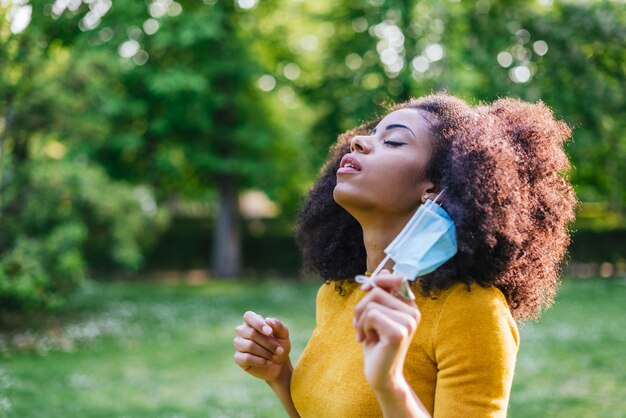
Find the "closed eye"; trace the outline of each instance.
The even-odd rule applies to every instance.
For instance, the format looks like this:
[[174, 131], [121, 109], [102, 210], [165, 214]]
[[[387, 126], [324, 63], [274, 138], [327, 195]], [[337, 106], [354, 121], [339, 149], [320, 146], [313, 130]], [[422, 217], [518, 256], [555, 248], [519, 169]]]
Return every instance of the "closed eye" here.
[[385, 140], [384, 143], [387, 145], [393, 146], [395, 147], [405, 145], [407, 144], [404, 142], [393, 141], [389, 140]]

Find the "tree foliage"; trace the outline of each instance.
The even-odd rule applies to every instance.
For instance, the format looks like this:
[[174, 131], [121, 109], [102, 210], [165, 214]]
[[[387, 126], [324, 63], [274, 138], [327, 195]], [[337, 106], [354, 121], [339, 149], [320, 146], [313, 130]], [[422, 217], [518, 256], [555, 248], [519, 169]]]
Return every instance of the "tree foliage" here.
[[59, 306], [65, 297], [81, 285], [90, 267], [103, 267], [110, 271], [116, 268], [134, 271], [141, 265], [144, 250], [153, 243], [167, 220], [167, 214], [159, 210], [149, 190], [111, 181], [99, 167], [62, 161], [40, 161], [25, 164], [18, 169], [21, 182], [9, 181], [3, 190], [2, 231], [0, 239], [0, 314], [7, 311]]
[[[148, 0], [124, 3], [107, 1], [0, 0], [0, 203], [2, 282], [5, 290], [22, 280], [21, 289], [45, 289], [43, 273], [61, 277], [50, 265], [73, 265], [77, 273], [67, 273], [67, 283], [78, 283], [89, 265], [111, 263], [136, 268], [142, 255], [138, 237], [161, 221], [138, 207], [153, 194], [157, 211], [186, 199], [204, 202], [215, 222], [214, 273], [235, 276], [241, 268], [238, 193], [249, 188], [260, 188], [281, 206], [284, 219], [291, 219], [325, 155], [339, 133], [384, 111], [384, 104], [445, 89], [474, 103], [509, 95], [531, 101], [543, 100], [574, 127], [574, 139], [568, 149], [576, 169], [570, 174], [582, 202], [579, 226], [607, 227], [624, 226], [626, 194], [621, 175], [626, 171], [625, 57], [626, 9], [617, 2], [479, 0], [474, 2], [423, 0], [341, 0], [329, 3], [286, 0]], [[71, 210], [67, 218], [54, 215], [68, 192], [72, 202], [88, 201], [89, 211]], [[75, 261], [57, 261], [59, 245], [78, 255]], [[98, 223], [89, 213], [101, 213], [109, 197], [115, 203]], [[128, 210], [128, 229], [109, 216]], [[46, 233], [27, 226], [38, 217], [46, 226]], [[48, 193], [41, 180], [56, 181]]]
[[[626, 200], [621, 173], [626, 171], [626, 137], [623, 133], [625, 120], [626, 52], [623, 42], [626, 35], [626, 8], [617, 2], [604, 1], [584, 2], [540, 2], [481, 0], [476, 2], [402, 1], [364, 1], [337, 1], [319, 20], [331, 23], [334, 35], [328, 39], [315, 71], [323, 70], [321, 75], [301, 90], [319, 115], [314, 131], [323, 150], [338, 133], [380, 112], [384, 103], [427, 94], [435, 90], [445, 89], [472, 102], [510, 96], [532, 101], [543, 100], [574, 127], [574, 139], [568, 149], [576, 169], [570, 174], [583, 204], [581, 225], [585, 225], [587, 215], [597, 217], [606, 226], [623, 225]], [[606, 202], [608, 210], [590, 212], [591, 206], [583, 202]]]

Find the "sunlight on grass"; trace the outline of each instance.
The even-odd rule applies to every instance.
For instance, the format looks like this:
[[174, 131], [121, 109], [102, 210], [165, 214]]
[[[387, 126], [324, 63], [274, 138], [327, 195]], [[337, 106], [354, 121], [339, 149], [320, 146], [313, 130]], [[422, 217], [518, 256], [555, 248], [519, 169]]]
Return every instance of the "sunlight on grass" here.
[[545, 313], [539, 322], [527, 324], [521, 327], [522, 340], [511, 398], [511, 417], [626, 417], [626, 404], [624, 398], [626, 383], [626, 364], [623, 359], [626, 342], [626, 280], [599, 280], [569, 281], [563, 285], [554, 307]]
[[[279, 404], [265, 383], [245, 376], [232, 361], [233, 330], [246, 310], [251, 309], [264, 315], [281, 317], [289, 325], [293, 340], [293, 358], [298, 359], [314, 325], [314, 306], [318, 281], [213, 281], [200, 285], [149, 283], [91, 283], [72, 303], [67, 313], [57, 315], [50, 321], [23, 330], [0, 334], [0, 417], [285, 417]], [[526, 324], [521, 327], [522, 341], [511, 399], [510, 417], [617, 417], [626, 415], [622, 391], [626, 384], [626, 367], [623, 361], [623, 348], [626, 344], [625, 310], [626, 280], [607, 280], [567, 281], [562, 288], [556, 304], [539, 322]]]

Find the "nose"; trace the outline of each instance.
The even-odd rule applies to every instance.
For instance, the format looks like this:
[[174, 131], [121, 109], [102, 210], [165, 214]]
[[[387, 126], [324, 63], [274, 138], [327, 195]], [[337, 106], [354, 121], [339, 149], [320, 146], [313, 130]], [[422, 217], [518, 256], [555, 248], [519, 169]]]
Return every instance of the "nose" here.
[[371, 152], [371, 146], [367, 140], [366, 136], [357, 135], [353, 137], [350, 143], [350, 151], [353, 152], [367, 153]]

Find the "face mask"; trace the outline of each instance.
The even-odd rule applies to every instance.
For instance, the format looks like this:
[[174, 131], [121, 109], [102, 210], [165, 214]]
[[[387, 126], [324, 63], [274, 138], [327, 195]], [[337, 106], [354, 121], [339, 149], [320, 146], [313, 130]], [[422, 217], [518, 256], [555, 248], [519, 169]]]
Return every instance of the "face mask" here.
[[450, 259], [457, 251], [457, 245], [455, 224], [445, 210], [437, 202], [443, 191], [433, 200], [428, 199], [423, 205], [422, 204], [396, 238], [385, 249], [386, 257], [378, 266], [370, 277], [360, 275], [355, 278], [358, 283], [369, 283], [375, 286], [374, 279], [390, 258], [395, 262], [393, 272], [401, 275], [407, 280], [412, 281], [433, 271]]

